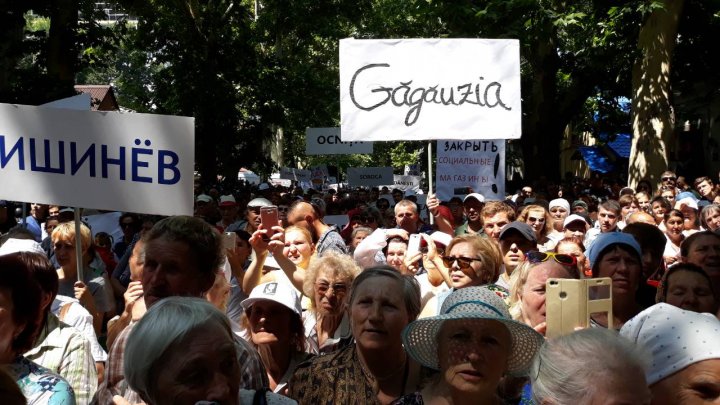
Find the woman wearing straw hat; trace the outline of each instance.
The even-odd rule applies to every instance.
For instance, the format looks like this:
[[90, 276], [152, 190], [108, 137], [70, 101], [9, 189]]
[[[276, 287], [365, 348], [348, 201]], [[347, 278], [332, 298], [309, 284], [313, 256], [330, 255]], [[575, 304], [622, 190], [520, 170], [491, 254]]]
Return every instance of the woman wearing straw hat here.
[[497, 394], [498, 385], [505, 374], [517, 376], [525, 375], [536, 353], [543, 343], [543, 337], [528, 326], [512, 320], [503, 299], [486, 287], [467, 287], [453, 292], [443, 303], [440, 315], [412, 322], [403, 332], [403, 343], [408, 355], [424, 366], [441, 372], [420, 391], [399, 398], [394, 404], [455, 403], [500, 404], [504, 401]]

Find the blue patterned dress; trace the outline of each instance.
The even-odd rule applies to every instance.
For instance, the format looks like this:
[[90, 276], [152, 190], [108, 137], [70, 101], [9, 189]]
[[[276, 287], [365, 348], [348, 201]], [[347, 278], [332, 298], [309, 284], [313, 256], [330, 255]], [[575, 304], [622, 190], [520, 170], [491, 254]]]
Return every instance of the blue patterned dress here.
[[76, 403], [74, 393], [70, 385], [61, 377], [25, 358], [21, 356], [9, 365], [8, 371], [14, 378], [27, 400], [28, 405], [73, 405]]

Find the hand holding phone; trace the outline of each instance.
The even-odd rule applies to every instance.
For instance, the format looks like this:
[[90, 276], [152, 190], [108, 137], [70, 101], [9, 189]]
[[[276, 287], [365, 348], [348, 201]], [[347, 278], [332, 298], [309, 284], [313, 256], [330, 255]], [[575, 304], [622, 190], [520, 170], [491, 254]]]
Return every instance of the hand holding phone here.
[[607, 314], [608, 328], [612, 329], [613, 314], [612, 309], [612, 280], [608, 278], [574, 279], [563, 279], [551, 278], [546, 281], [545, 303], [546, 313], [546, 337], [551, 338], [573, 333], [578, 328], [587, 328], [590, 324], [592, 314]]
[[410, 234], [409, 237], [408, 246], [406, 254], [408, 257], [412, 256], [416, 253], [420, 252], [421, 239], [421, 235], [419, 234]]
[[275, 232], [272, 228], [278, 225], [279, 218], [277, 206], [271, 205], [272, 206], [261, 207], [260, 209], [261, 223], [264, 229], [267, 231], [265, 240], [269, 240]]
[[223, 235], [223, 244], [226, 250], [227, 249], [233, 249], [236, 247], [237, 239], [237, 234], [234, 232], [225, 232]]

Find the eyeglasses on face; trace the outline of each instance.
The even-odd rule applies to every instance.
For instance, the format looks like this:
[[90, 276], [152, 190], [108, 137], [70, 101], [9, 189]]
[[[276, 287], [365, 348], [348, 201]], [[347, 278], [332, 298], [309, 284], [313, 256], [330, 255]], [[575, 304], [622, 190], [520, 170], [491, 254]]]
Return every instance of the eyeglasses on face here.
[[471, 258], [459, 256], [457, 257], [446, 256], [442, 256], [442, 260], [444, 265], [449, 268], [453, 266], [453, 264], [457, 261], [459, 269], [466, 269], [470, 267], [473, 261], [481, 261], [481, 258]]
[[569, 266], [577, 266], [577, 261], [575, 257], [570, 255], [565, 254], [561, 254], [550, 252], [531, 251], [526, 253], [527, 260], [533, 263], [537, 263], [544, 262], [551, 258], [556, 262], [562, 265]]
[[661, 180], [664, 181], [675, 181], [676, 179], [675, 177], [669, 176], [664, 176], [666, 177], [661, 177]]
[[527, 219], [528, 222], [534, 223], [536, 222], [543, 223], [545, 222], [545, 218], [541, 218], [529, 217]]
[[331, 285], [325, 283], [315, 282], [315, 288], [316, 292], [324, 296], [328, 291], [332, 290], [332, 294], [336, 296], [345, 295], [347, 292], [347, 284], [336, 283]]

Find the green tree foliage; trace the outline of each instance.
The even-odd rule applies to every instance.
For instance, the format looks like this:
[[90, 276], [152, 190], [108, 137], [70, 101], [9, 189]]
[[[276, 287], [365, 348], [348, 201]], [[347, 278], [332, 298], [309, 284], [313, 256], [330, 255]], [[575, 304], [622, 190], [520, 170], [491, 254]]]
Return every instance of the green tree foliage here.
[[[205, 176], [233, 175], [241, 165], [266, 174], [281, 163], [268, 158], [267, 143], [283, 133], [285, 165], [337, 164], [343, 167], [362, 165], [392, 165], [399, 169], [406, 163], [426, 163], [422, 142], [376, 143], [373, 156], [304, 156], [306, 127], [339, 126], [338, 71], [338, 40], [350, 36], [361, 38], [450, 37], [518, 38], [520, 42], [523, 101], [523, 136], [521, 142], [528, 176], [559, 176], [559, 143], [569, 122], [575, 130], [611, 131], [627, 126], [627, 114], [618, 113], [617, 98], [632, 95], [631, 70], [639, 56], [638, 33], [649, 15], [663, 5], [659, 0], [635, 0], [623, 2], [528, 0], [503, 0], [442, 2], [434, 0], [252, 0], [203, 2], [196, 0], [122, 0], [118, 3], [138, 19], [137, 26], [101, 26], [89, 0], [30, 0], [22, 2], [0, 0], [0, 6], [9, 11], [0, 15], [0, 101], [36, 104], [73, 94], [70, 76], [80, 83], [113, 83], [122, 106], [138, 111], [193, 116], [196, 121], [196, 166]], [[717, 77], [717, 59], [712, 36], [703, 35], [706, 29], [717, 33], [719, 1], [685, 0], [690, 21], [681, 20], [678, 48], [680, 77], [672, 76], [682, 94], [696, 92], [702, 77]], [[709, 91], [701, 98], [678, 97], [686, 106], [715, 96]], [[30, 10], [41, 18], [26, 24], [24, 17]], [[42, 28], [42, 21], [51, 21], [48, 28]]]
[[75, 75], [91, 62], [83, 50], [95, 47], [101, 47], [107, 43], [109, 31], [98, 23], [100, 16], [94, 6], [94, 2], [86, 0], [36, 0], [24, 1], [0, 0], [0, 28], [0, 77], [0, 101], [34, 105], [74, 95]]

